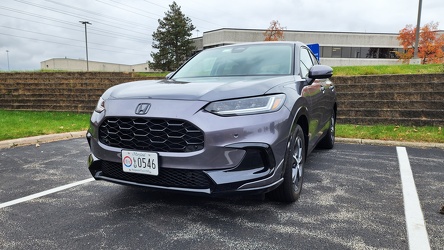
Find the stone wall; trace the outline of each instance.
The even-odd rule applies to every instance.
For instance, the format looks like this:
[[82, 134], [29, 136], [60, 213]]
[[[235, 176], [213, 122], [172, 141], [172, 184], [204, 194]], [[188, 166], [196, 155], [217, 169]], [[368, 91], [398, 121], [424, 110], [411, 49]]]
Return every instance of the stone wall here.
[[158, 79], [150, 77], [141, 77], [132, 73], [110, 72], [68, 72], [54, 73], [0, 73], [0, 109], [17, 110], [42, 110], [63, 111], [86, 112], [92, 112], [101, 94], [108, 88], [120, 83], [139, 80], [152, 79]]
[[[444, 125], [444, 74], [428, 74], [424, 75], [394, 75], [335, 77], [331, 78], [335, 82], [338, 99], [338, 122], [350, 124], [387, 124], [423, 126], [425, 125], [440, 126]], [[84, 112], [91, 112], [94, 108], [98, 99], [105, 89], [122, 82], [157, 78], [141, 77], [131, 73], [79, 72], [63, 72], [61, 73], [0, 73], [0, 109], [15, 110], [46, 110]]]
[[349, 124], [386, 124], [409, 125], [424, 126], [428, 125], [435, 126], [440, 126], [444, 125], [444, 74], [425, 74], [423, 75], [390, 75], [368, 76], [334, 77], [333, 80], [336, 86], [338, 101], [338, 122]]

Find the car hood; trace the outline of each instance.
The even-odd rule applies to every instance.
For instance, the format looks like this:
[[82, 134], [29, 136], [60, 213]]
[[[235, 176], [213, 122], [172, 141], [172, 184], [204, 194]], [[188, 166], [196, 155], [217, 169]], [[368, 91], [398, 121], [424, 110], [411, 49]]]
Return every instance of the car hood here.
[[285, 83], [294, 82], [294, 76], [281, 76], [277, 77], [263, 76], [255, 77], [216, 77], [194, 78], [184, 78], [179, 81], [170, 80], [152, 81], [153, 80], [131, 82], [117, 85], [109, 89], [104, 95], [104, 99], [124, 99], [133, 98], [144, 99], [146, 98], [151, 99], [192, 100], [210, 101], [251, 96], [256, 96], [265, 94], [272, 88]]

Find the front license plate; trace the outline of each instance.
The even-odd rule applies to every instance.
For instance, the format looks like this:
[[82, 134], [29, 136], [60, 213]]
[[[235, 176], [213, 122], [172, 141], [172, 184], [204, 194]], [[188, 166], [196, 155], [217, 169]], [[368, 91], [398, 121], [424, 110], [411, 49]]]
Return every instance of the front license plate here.
[[124, 172], [136, 173], [140, 174], [153, 175], [157, 176], [159, 172], [158, 157], [158, 153], [146, 152], [134, 151], [122, 150], [122, 167]]

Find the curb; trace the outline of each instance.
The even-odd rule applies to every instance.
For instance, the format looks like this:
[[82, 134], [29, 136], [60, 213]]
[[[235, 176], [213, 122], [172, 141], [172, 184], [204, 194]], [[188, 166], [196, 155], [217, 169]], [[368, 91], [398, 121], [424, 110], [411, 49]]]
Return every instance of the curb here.
[[85, 137], [86, 133], [86, 131], [80, 131], [78, 132], [70, 132], [57, 134], [45, 135], [31, 137], [16, 139], [1, 141], [0, 142], [0, 149], [17, 147], [22, 146], [33, 145], [34, 143], [37, 147], [41, 143], [45, 143], [63, 140], [78, 138]]
[[354, 144], [374, 145], [385, 146], [402, 146], [418, 148], [434, 148], [443, 149], [444, 151], [444, 143], [432, 143], [414, 142], [392, 141], [377, 140], [363, 139], [341, 138], [335, 138], [336, 142]]
[[[0, 149], [17, 147], [22, 146], [33, 145], [39, 146], [40, 143], [45, 143], [63, 140], [85, 137], [87, 131], [80, 131], [78, 132], [72, 132], [56, 134], [46, 135], [37, 136], [10, 140], [0, 141]], [[394, 141], [374, 140], [364, 139], [342, 138], [335, 138], [336, 142], [342, 143], [355, 144], [371, 145], [388, 146], [404, 146], [418, 148], [433, 148], [444, 149], [444, 143], [432, 143], [410, 142]]]

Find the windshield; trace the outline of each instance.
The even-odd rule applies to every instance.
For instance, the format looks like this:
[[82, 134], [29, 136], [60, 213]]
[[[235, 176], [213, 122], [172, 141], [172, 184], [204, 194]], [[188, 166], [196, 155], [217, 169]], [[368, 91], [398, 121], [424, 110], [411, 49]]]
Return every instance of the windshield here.
[[292, 68], [293, 46], [289, 44], [270, 43], [268, 44], [254, 44], [234, 46], [216, 48], [203, 51], [189, 61], [174, 75], [173, 79], [192, 77], [209, 77], [232, 76], [246, 76], [269, 75], [287, 75], [292, 73]]

